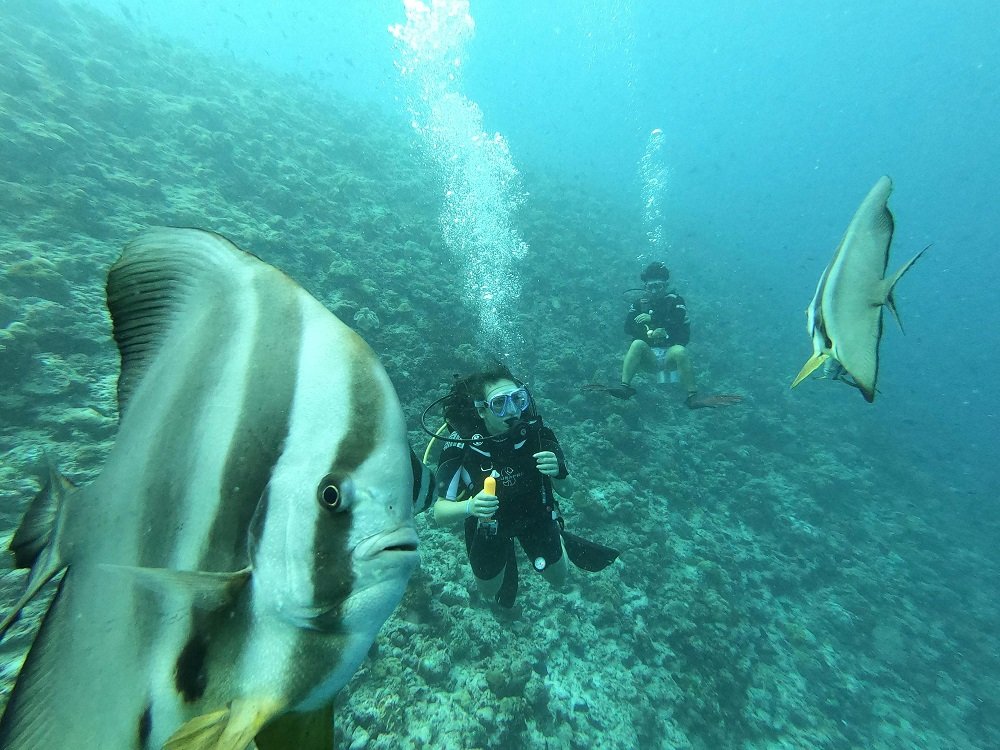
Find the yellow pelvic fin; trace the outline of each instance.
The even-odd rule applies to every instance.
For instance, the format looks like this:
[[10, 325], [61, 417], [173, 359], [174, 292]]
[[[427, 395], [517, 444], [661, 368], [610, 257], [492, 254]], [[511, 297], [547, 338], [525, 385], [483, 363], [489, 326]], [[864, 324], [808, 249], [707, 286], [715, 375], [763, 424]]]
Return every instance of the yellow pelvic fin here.
[[333, 748], [334, 736], [334, 712], [332, 703], [326, 707], [309, 713], [288, 713], [277, 718], [261, 730], [256, 739], [258, 750], [284, 750], [289, 747], [298, 750], [329, 750]]
[[230, 713], [228, 708], [193, 718], [180, 727], [168, 740], [164, 746], [164, 750], [202, 750], [215, 747], [224, 729]]
[[244, 699], [236, 699], [228, 708], [195, 717], [180, 727], [164, 745], [163, 750], [247, 750], [253, 746], [253, 740], [263, 725], [273, 718], [285, 707], [285, 703], [269, 699]]
[[803, 366], [792, 383], [791, 388], [796, 387], [799, 383], [813, 372], [829, 358], [829, 354], [825, 353], [819, 353], [810, 358]]

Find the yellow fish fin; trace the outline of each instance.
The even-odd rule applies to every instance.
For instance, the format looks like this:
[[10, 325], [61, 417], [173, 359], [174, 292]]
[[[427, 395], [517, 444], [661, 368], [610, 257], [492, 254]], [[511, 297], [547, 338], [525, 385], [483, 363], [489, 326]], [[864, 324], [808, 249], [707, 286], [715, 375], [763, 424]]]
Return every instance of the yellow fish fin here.
[[258, 750], [284, 750], [289, 747], [298, 750], [329, 750], [333, 747], [334, 737], [334, 715], [333, 704], [321, 709], [306, 713], [288, 713], [277, 718], [261, 730], [256, 739]]
[[246, 750], [253, 747], [254, 738], [263, 726], [285, 707], [285, 703], [269, 699], [256, 699], [245, 698], [236, 700], [225, 709], [198, 716], [185, 723], [168, 739], [162, 750]]
[[193, 718], [180, 727], [168, 740], [164, 746], [164, 750], [200, 750], [215, 747], [224, 729], [230, 713], [228, 708]]
[[829, 354], [825, 353], [819, 353], [810, 358], [803, 366], [791, 385], [792, 388], [796, 387], [799, 383], [813, 372], [829, 358]]

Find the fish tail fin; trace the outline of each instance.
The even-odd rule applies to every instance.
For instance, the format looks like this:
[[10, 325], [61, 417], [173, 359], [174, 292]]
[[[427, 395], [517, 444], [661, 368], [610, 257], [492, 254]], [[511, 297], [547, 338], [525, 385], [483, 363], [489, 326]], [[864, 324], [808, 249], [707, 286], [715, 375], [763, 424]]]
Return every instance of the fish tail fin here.
[[895, 286], [902, 277], [932, 245], [928, 245], [900, 268], [886, 284], [884, 302], [894, 317], [901, 330], [906, 333], [897, 309], [894, 297], [894, 290]]

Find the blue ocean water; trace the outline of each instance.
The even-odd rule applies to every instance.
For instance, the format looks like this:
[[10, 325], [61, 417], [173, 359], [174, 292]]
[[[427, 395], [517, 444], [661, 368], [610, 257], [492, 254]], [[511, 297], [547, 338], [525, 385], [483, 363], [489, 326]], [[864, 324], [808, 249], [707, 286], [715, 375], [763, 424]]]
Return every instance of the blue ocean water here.
[[[908, 336], [887, 323], [877, 418], [891, 425], [895, 439], [919, 452], [955, 485], [989, 503], [995, 496], [1000, 396], [988, 385], [1000, 340], [994, 291], [1000, 279], [994, 248], [995, 175], [1000, 149], [994, 126], [1000, 107], [1000, 7], [988, 0], [969, 0], [953, 7], [930, 1], [913, 3], [647, 2], [588, 0], [581, 2], [471, 2], [475, 36], [464, 48], [462, 90], [482, 110], [485, 130], [504, 134], [519, 168], [567, 176], [640, 211], [642, 190], [638, 166], [651, 130], [662, 128], [670, 178], [663, 205], [670, 255], [682, 256], [684, 272], [729, 293], [749, 341], [771, 330], [781, 335], [761, 338], [762, 354], [775, 370], [794, 374], [808, 351], [802, 312], [855, 207], [880, 174], [893, 176], [896, 226], [893, 267], [931, 243], [932, 249], [898, 289], [899, 308]], [[160, 6], [117, 0], [92, 2], [136, 25], [183, 39], [239, 61], [306, 76], [321, 90], [327, 86], [406, 116], [389, 25], [406, 20], [402, 3], [381, 0], [341, 3], [201, 2], [185, 0]], [[627, 257], [609, 281], [614, 290], [632, 281]], [[817, 403], [817, 419], [873, 418], [856, 412], [828, 415]]]
[[[470, 2], [467, 7], [476, 24], [454, 51], [453, 67], [434, 71], [443, 90], [462, 94], [444, 122], [470, 118], [448, 146], [461, 152], [460, 138], [476, 129], [503, 137], [485, 165], [470, 158], [455, 184], [475, 188], [495, 213], [501, 204], [567, 205], [575, 195], [533, 194], [523, 184], [563, 184], [600, 197], [623, 225], [600, 227], [606, 235], [648, 236], [650, 195], [656, 200], [657, 244], [642, 241], [616, 259], [582, 250], [565, 269], [567, 279], [597, 280], [615, 312], [608, 322], [609, 360], [618, 361], [620, 292], [637, 283], [637, 269], [652, 256], [667, 261], [692, 308], [699, 351], [712, 350], [713, 374], [752, 398], [768, 382], [791, 379], [811, 352], [803, 311], [853, 211], [880, 174], [893, 176], [896, 231], [891, 269], [931, 243], [932, 248], [899, 285], [897, 299], [906, 335], [887, 317], [879, 397], [869, 406], [850, 388], [812, 381], [787, 394], [790, 435], [808, 434], [811, 425], [860, 425], [884, 450], [871, 448], [858, 472], [881, 484], [914, 467], [930, 475], [940, 495], [909, 497], [908, 512], [920, 519], [931, 505], [961, 552], [991, 550], [997, 542], [997, 452], [1000, 397], [988, 386], [998, 348], [996, 297], [998, 266], [992, 240], [1000, 85], [1000, 10], [994, 3], [970, 1], [948, 7], [939, 3], [621, 2]], [[238, 2], [89, 0], [140, 36], [162, 36], [199, 47], [246, 71], [277, 71], [304, 80], [320, 96], [326, 91], [381, 108], [380, 128], [396, 126], [419, 146], [434, 130], [401, 69], [402, 50], [388, 28], [407, 21], [403, 2]], [[851, 502], [861, 479], [840, 477], [825, 481], [818, 503]], [[486, 227], [487, 249], [520, 247], [516, 216], [510, 225]], [[948, 582], [953, 590], [991, 596], [996, 582], [986, 578]], [[482, 289], [466, 293], [487, 327], [498, 319]], [[941, 596], [941, 608], [920, 613], [950, 635], [958, 629]], [[578, 451], [601, 451], [603, 437], [587, 426], [574, 433]], [[527, 177], [552, 176], [554, 183], [482, 173], [505, 159]], [[654, 157], [663, 167], [655, 187], [640, 167], [658, 128]], [[493, 332], [514, 360], [533, 358], [527, 343]], [[546, 246], [528, 242], [524, 257], [505, 269], [525, 269], [546, 256]], [[995, 724], [987, 703], [969, 737], [988, 737]], [[903, 662], [898, 632], [883, 633], [881, 651]], [[982, 685], [995, 684], [996, 645], [981, 643], [995, 660], [983, 666]], [[801, 441], [790, 450], [837, 453], [839, 446]], [[922, 653], [916, 662], [950, 668], [947, 655]], [[719, 450], [752, 451], [756, 445], [727, 445], [723, 426], [717, 428]], [[555, 412], [567, 432], [584, 410]], [[884, 557], [896, 564], [893, 530], [887, 524]], [[866, 544], [871, 525], [835, 542]], [[950, 571], [950, 550], [936, 550], [939, 571]], [[814, 536], [809, 523], [791, 518], [793, 531]], [[872, 738], [874, 729], [851, 734], [845, 718], [844, 737]], [[961, 699], [983, 706], [982, 697], [970, 693]], [[637, 439], [634, 451], [641, 465], [645, 449]], [[622, 611], [642, 612], [636, 597]], [[954, 726], [949, 718], [935, 717], [934, 726]], [[683, 536], [683, 518], [670, 531]], [[470, 261], [481, 246], [464, 249]]]
[[[898, 288], [899, 309], [909, 335], [904, 337], [887, 321], [878, 418], [892, 425], [896, 437], [935, 458], [952, 457], [938, 468], [989, 504], [1000, 486], [991, 456], [996, 453], [1000, 399], [988, 384], [999, 343], [995, 291], [1000, 275], [995, 252], [995, 174], [1000, 146], [993, 124], [1000, 110], [1000, 8], [994, 3], [889, 3], [583, 3], [570, 13], [568, 4], [486, 4], [476, 12], [479, 30], [469, 78], [475, 97], [525, 160], [538, 159], [553, 169], [572, 169], [617, 195], [638, 195], [635, 168], [650, 128], [663, 128], [672, 171], [666, 224], [679, 236], [692, 227], [713, 241], [685, 249], [685, 270], [694, 275], [700, 265], [712, 267], [718, 284], [728, 290], [750, 340], [777, 327], [787, 345], [767, 344], [775, 369], [794, 373], [801, 358], [801, 310], [854, 209], [880, 174], [891, 174], [897, 187], [890, 203], [896, 217], [893, 268], [930, 243], [930, 253]], [[830, 418], [859, 418], [856, 409]]]

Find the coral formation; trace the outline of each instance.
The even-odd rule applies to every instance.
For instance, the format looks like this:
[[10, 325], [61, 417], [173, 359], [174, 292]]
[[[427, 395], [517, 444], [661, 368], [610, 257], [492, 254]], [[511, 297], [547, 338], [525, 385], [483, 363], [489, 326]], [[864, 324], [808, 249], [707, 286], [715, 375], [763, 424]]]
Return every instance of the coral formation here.
[[380, 328], [381, 324], [378, 316], [374, 311], [367, 307], [362, 307], [353, 315], [353, 320], [357, 328], [363, 331], [369, 332]]

